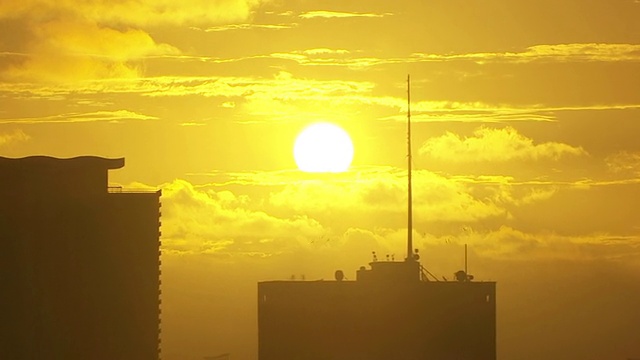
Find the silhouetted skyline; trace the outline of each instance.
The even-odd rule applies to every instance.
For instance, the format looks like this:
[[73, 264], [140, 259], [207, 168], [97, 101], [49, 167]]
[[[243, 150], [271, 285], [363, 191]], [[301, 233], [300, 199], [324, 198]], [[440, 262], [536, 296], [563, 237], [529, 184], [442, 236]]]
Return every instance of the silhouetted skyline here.
[[[639, 358], [640, 284], [640, 141], [638, 74], [640, 70], [640, 3], [634, 0], [488, 1], [433, 0], [221, 1], [18, 1], [4, 1], [0, 6], [0, 156], [14, 159], [42, 154], [63, 159], [87, 154], [108, 158], [126, 158], [128, 166], [111, 172], [108, 186], [162, 192], [162, 360], [198, 360], [227, 353], [235, 360], [256, 360], [258, 352], [256, 283], [281, 279], [331, 280], [337, 268], [353, 281], [358, 267], [369, 262], [371, 252], [401, 260], [406, 250], [406, 73], [412, 77], [414, 196], [412, 245], [420, 250], [423, 264], [437, 277], [453, 279], [452, 271], [462, 268], [464, 243], [469, 245], [469, 271], [484, 280], [497, 282], [497, 351], [499, 360], [589, 360]], [[330, 175], [300, 172], [293, 153], [299, 132], [316, 122], [332, 123], [345, 130], [353, 145], [353, 162], [347, 171]]]

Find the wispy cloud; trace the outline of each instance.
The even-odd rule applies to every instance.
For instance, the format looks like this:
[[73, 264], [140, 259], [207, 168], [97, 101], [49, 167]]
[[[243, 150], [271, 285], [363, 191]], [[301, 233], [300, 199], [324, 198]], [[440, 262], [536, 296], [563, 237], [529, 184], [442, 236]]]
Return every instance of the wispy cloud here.
[[451, 241], [469, 243], [477, 252], [486, 257], [497, 258], [526, 259], [551, 259], [582, 260], [605, 259], [615, 260], [623, 257], [636, 256], [640, 255], [640, 237], [631, 235], [620, 235], [604, 233], [598, 233], [582, 235], [565, 235], [554, 233], [530, 233], [508, 226], [501, 226], [500, 228], [492, 231], [477, 232], [469, 228], [457, 237], [450, 237]]
[[231, 109], [236, 107], [236, 106], [235, 102], [231, 101], [226, 101], [221, 104], [220, 107], [225, 108]]
[[619, 174], [631, 174], [635, 176], [640, 176], [640, 152], [622, 151], [611, 155], [606, 158], [605, 161], [609, 170], [614, 173]]
[[573, 43], [571, 44], [541, 45], [531, 46], [519, 52], [486, 52], [449, 54], [427, 53], [414, 53], [408, 57], [361, 57], [337, 58], [332, 61], [325, 59], [318, 59], [312, 56], [294, 59], [302, 65], [313, 66], [345, 66], [354, 68], [403, 63], [444, 62], [455, 61], [470, 61], [478, 63], [502, 62], [519, 63], [542, 62], [640, 62], [640, 44], [617, 44]]
[[[375, 56], [362, 56], [363, 52], [341, 49], [310, 49], [247, 55], [239, 57], [216, 57], [182, 53], [177, 49], [165, 44], [157, 44], [149, 37], [142, 42], [136, 53], [132, 53], [127, 56], [96, 51], [85, 51], [86, 56], [95, 60], [110, 61], [126, 59], [130, 61], [152, 58], [168, 61], [193, 61], [220, 64], [264, 60], [282, 60], [291, 61], [303, 66], [342, 67], [353, 69], [365, 69], [378, 66], [401, 64], [460, 61], [468, 61], [480, 64], [489, 63], [509, 63], [556, 62], [566, 63], [575, 62], [640, 62], [640, 45], [634, 44], [580, 44], [536, 45], [519, 52], [485, 52], [452, 54], [430, 53], [414, 53], [408, 56], [385, 57]], [[262, 29], [283, 29], [295, 27], [295, 24], [253, 24], [247, 23], [216, 26], [204, 29], [213, 32], [220, 31]], [[135, 63], [122, 63], [122, 67], [130, 70], [119, 75], [120, 77], [127, 76], [140, 75]], [[23, 53], [5, 53], [4, 56], [29, 58], [35, 54]], [[123, 39], [137, 34], [130, 31], [121, 35]], [[112, 71], [111, 77], [118, 75]], [[65, 55], [64, 51], [57, 56]], [[109, 32], [103, 29], [98, 31]]]
[[[125, 79], [107, 79], [65, 84], [0, 83], [0, 95], [16, 99], [30, 98], [63, 99], [69, 96], [100, 94], [135, 94], [148, 97], [169, 97], [198, 96], [219, 98], [221, 107], [254, 116], [243, 119], [248, 122], [277, 121], [276, 117], [281, 116], [280, 120], [287, 120], [285, 116], [298, 117], [302, 114], [313, 116], [313, 111], [320, 111], [314, 116], [328, 116], [328, 112], [339, 107], [364, 105], [381, 107], [382, 113], [377, 119], [385, 121], [405, 121], [406, 99], [375, 94], [376, 84], [372, 82], [324, 79], [298, 78], [287, 72], [282, 71], [271, 77], [179, 77], [171, 76]], [[505, 123], [522, 121], [537, 122], [555, 122], [559, 112], [579, 111], [630, 110], [640, 109], [640, 104], [593, 104], [562, 106], [547, 106], [543, 104], [495, 104], [483, 102], [441, 101], [418, 101], [412, 103], [412, 120], [416, 122], [454, 122]], [[328, 54], [345, 51], [337, 49], [312, 49], [308, 51]]]
[[266, 24], [259, 24], [245, 23], [243, 24], [232, 24], [216, 26], [205, 28], [203, 29], [192, 27], [192, 29], [197, 30], [208, 32], [217, 32], [239, 30], [252, 30], [257, 29], [274, 30], [278, 30], [289, 29], [297, 27], [299, 25], [296, 23]]
[[12, 123], [29, 124], [58, 123], [100, 122], [118, 122], [126, 120], [155, 120], [159, 118], [142, 114], [141, 114], [127, 110], [117, 110], [115, 111], [102, 111], [83, 113], [69, 113], [56, 115], [37, 117], [13, 118], [9, 119], [5, 118], [0, 120], [0, 124], [8, 124]]
[[449, 54], [440, 54], [418, 53], [413, 54], [417, 61], [439, 61], [468, 60], [481, 63], [484, 62], [528, 62], [537, 61], [560, 62], [603, 62], [640, 61], [640, 44], [583, 43], [570, 43], [572, 44], [537, 45], [529, 47], [520, 52], [492, 52]]
[[309, 55], [321, 55], [338, 54], [345, 55], [343, 54], [348, 54], [351, 52], [345, 49], [341, 49], [319, 48], [315, 48], [313, 49], [307, 49], [299, 52], [301, 53]]
[[216, 62], [232, 62], [253, 59], [266, 59], [270, 58], [290, 60], [304, 66], [333, 66], [360, 69], [386, 65], [437, 62], [468, 61], [481, 64], [488, 63], [519, 63], [542, 62], [636, 62], [640, 61], [640, 44], [605, 44], [575, 43], [573, 44], [541, 45], [531, 46], [519, 52], [483, 52], [450, 54], [432, 53], [414, 53], [409, 56], [384, 57], [376, 56], [363, 56], [358, 52], [352, 52], [347, 57], [345, 53], [334, 53], [335, 57], [327, 56], [329, 53], [316, 53], [304, 51], [280, 52], [268, 54], [260, 54], [249, 57], [226, 59], [199, 57], [194, 57], [194, 60]]
[[109, 79], [97, 81], [89, 81], [73, 84], [59, 84], [45, 85], [0, 83], [0, 93], [10, 94], [22, 97], [32, 96], [37, 97], [47, 97], [81, 93], [86, 94], [103, 94], [108, 93], [131, 94], [137, 94], [154, 97], [196, 95], [208, 97], [220, 96], [229, 98], [238, 97], [246, 98], [271, 97], [277, 97], [293, 99], [326, 100], [332, 97], [339, 98], [343, 96], [365, 95], [373, 90], [374, 84], [370, 82], [339, 80], [321, 80], [297, 78], [286, 72], [280, 72], [271, 78], [255, 77], [154, 77], [132, 79]]
[[[586, 111], [623, 110], [635, 110], [640, 109], [640, 104], [623, 104], [568, 106], [522, 105], [493, 104], [478, 102], [434, 101], [425, 101], [412, 104], [412, 122], [458, 122], [481, 123], [536, 122], [552, 122], [557, 121], [557, 112]], [[406, 114], [397, 114], [381, 118], [381, 120], [406, 121]], [[404, 111], [407, 105], [402, 105]]]
[[[467, 61], [481, 64], [488, 63], [519, 63], [542, 62], [640, 62], [640, 44], [606, 44], [572, 43], [574, 44], [537, 45], [526, 48], [519, 52], [485, 52], [444, 54], [440, 53], [414, 53], [409, 56], [384, 57], [376, 56], [362, 56], [362, 52], [357, 51], [343, 52], [311, 52], [307, 50], [299, 50], [288, 52], [277, 52], [269, 54], [258, 54], [246, 57], [225, 59], [208, 57], [192, 56], [193, 60], [218, 63], [242, 61], [260, 59], [283, 59], [293, 61], [300, 65], [307, 66], [331, 66], [361, 69], [385, 65], [438, 62]], [[176, 58], [189, 59], [189, 55]]]
[[13, 131], [8, 133], [0, 133], [0, 147], [10, 145], [15, 143], [28, 141], [32, 138], [21, 129], [17, 129]]
[[393, 14], [388, 13], [372, 13], [350, 12], [328, 11], [318, 10], [320, 11], [312, 11], [301, 13], [299, 17], [304, 19], [321, 18], [351, 18], [355, 17], [374, 18], [379, 18], [391, 15]]
[[[553, 109], [543, 107], [538, 105], [526, 106], [518, 106], [502, 104], [492, 104], [481, 102], [432, 101], [420, 101], [412, 104], [412, 121], [417, 122], [466, 122], [489, 123], [496, 123], [520, 121], [531, 121], [550, 122], [555, 121], [556, 117]], [[406, 115], [402, 114], [398, 114], [390, 116], [383, 117], [382, 120], [406, 121]], [[406, 106], [404, 103], [401, 110], [406, 111]]]
[[51, 13], [56, 13], [59, 17], [81, 19], [100, 24], [121, 24], [138, 27], [150, 25], [175, 24], [214, 24], [247, 19], [251, 15], [251, 10], [264, 1], [257, 0], [227, 0], [223, 1], [187, 0], [178, 3], [167, 0], [125, 0], [114, 2], [105, 0], [89, 1], [26, 0], [18, 2], [3, 2], [0, 6], [0, 18], [7, 17], [15, 18], [27, 17], [34, 21], [42, 21], [51, 18]]

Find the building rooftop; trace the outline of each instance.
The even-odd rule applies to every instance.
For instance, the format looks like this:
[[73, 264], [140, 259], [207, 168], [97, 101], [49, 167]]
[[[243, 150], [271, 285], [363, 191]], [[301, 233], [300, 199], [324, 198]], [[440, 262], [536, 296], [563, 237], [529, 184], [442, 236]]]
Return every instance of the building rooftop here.
[[81, 156], [69, 158], [59, 158], [48, 156], [38, 155], [19, 158], [14, 158], [0, 157], [0, 167], [12, 167], [33, 168], [31, 167], [46, 168], [47, 166], [66, 167], [81, 167], [85, 168], [90, 167], [106, 169], [118, 169], [124, 167], [124, 158], [106, 158], [95, 156]]

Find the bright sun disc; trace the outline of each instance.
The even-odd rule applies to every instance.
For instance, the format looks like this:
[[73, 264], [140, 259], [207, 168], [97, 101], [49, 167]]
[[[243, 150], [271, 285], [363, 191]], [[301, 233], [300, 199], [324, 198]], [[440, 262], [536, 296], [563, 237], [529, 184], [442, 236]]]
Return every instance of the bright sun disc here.
[[346, 131], [336, 125], [328, 123], [316, 123], [305, 128], [298, 136], [294, 145], [294, 159], [300, 171], [317, 173], [326, 172], [330, 172], [334, 173], [347, 171], [352, 161], [354, 152], [352, 141]]

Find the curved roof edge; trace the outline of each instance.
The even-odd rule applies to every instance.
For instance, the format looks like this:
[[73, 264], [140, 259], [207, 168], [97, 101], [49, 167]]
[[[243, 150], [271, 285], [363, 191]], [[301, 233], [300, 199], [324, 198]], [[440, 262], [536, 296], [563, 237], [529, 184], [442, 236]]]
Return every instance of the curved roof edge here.
[[95, 156], [81, 156], [69, 158], [59, 158], [41, 155], [18, 158], [14, 158], [0, 157], [0, 166], [5, 165], [32, 165], [41, 164], [69, 166], [76, 166], [97, 167], [107, 169], [118, 169], [124, 167], [125, 162], [125, 158], [106, 158]]

